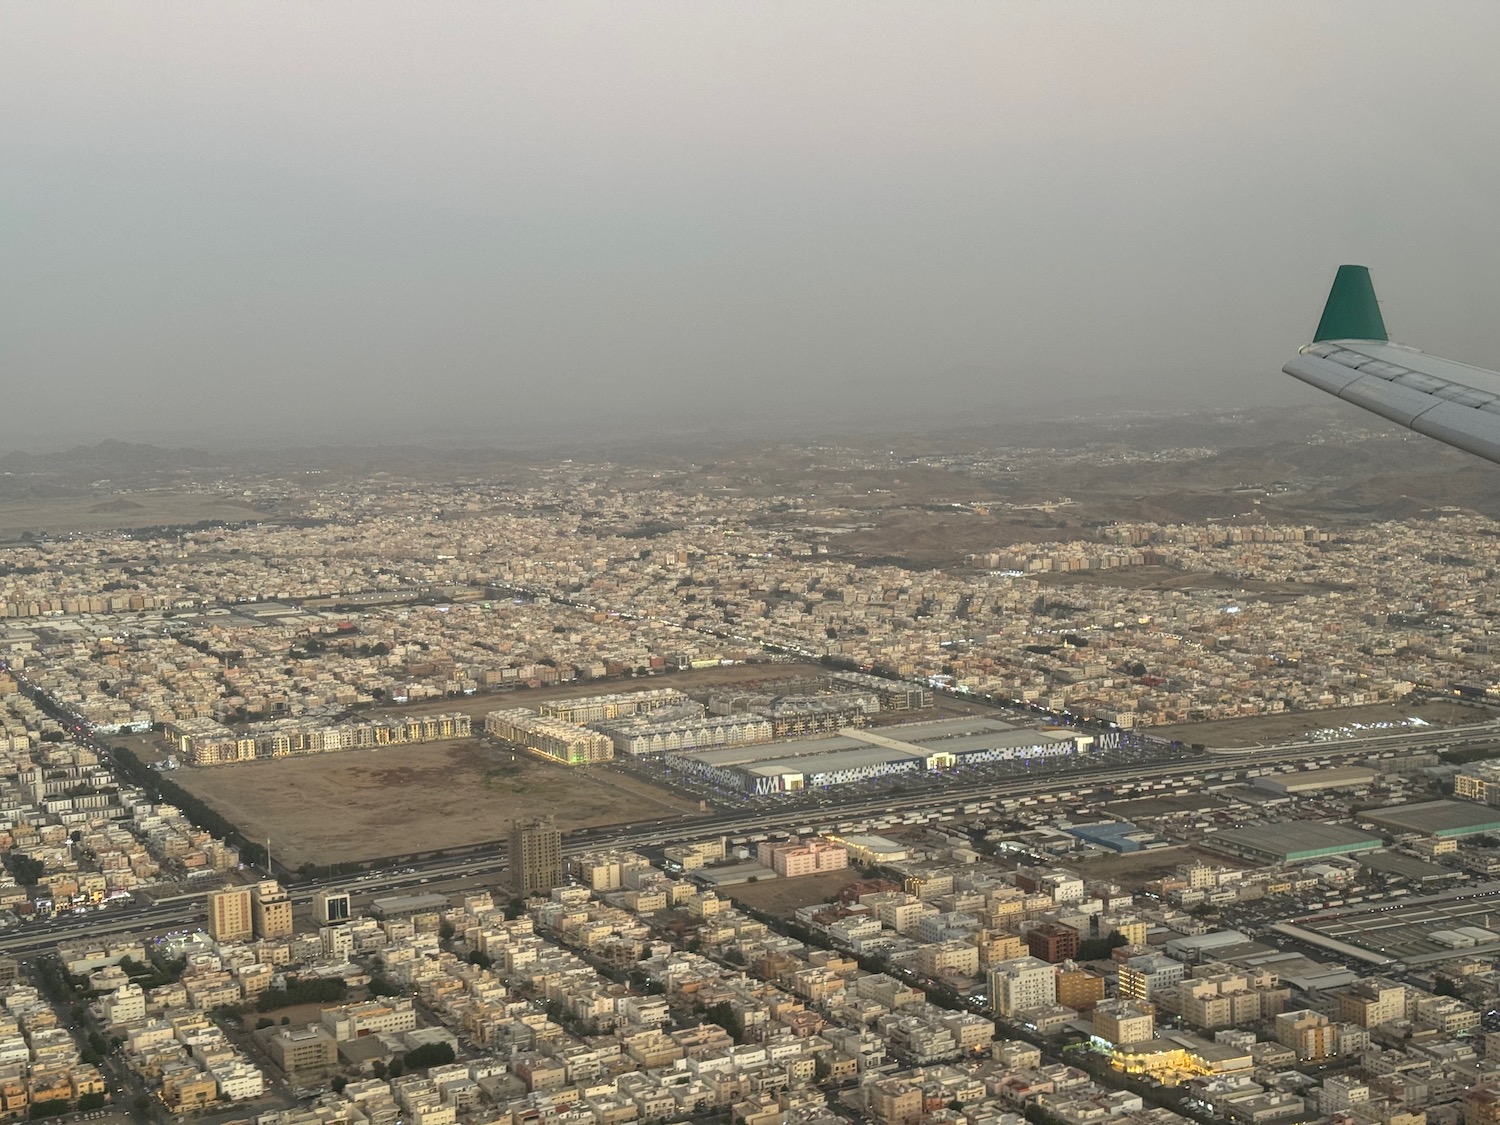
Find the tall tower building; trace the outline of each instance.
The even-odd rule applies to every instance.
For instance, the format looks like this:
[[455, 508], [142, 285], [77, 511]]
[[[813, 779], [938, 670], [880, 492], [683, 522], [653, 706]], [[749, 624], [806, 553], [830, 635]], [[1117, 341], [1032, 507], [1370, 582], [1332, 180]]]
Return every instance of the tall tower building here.
[[231, 943], [249, 940], [254, 932], [252, 917], [251, 889], [247, 887], [233, 887], [209, 893], [207, 897], [208, 915], [208, 933], [218, 943]]
[[291, 936], [293, 932], [292, 905], [288, 894], [276, 880], [263, 880], [251, 889], [251, 909], [254, 935], [258, 938], [265, 939]]
[[520, 820], [512, 820], [508, 854], [511, 886], [516, 894], [522, 896], [543, 895], [563, 882], [561, 835], [551, 816]]

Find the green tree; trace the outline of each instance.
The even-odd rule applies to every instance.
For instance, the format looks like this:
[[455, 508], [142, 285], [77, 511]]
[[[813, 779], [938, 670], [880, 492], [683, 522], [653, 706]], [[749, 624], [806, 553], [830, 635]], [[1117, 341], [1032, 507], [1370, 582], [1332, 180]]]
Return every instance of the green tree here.
[[404, 1068], [410, 1070], [427, 1069], [431, 1067], [445, 1065], [454, 1061], [456, 1056], [452, 1046], [446, 1042], [438, 1042], [423, 1045], [408, 1052], [403, 1057]]
[[721, 1001], [708, 1008], [705, 1015], [707, 1021], [718, 1025], [725, 1029], [736, 1043], [742, 1043], [744, 1035], [744, 1028], [733, 1007], [729, 1001]]
[[403, 990], [381, 974], [373, 973], [367, 989], [372, 998], [383, 996], [394, 996], [401, 995]]
[[455, 936], [456, 930], [452, 922], [445, 919], [441, 921], [439, 928], [439, 934], [440, 940], [445, 941], [451, 940]]
[[23, 854], [12, 854], [8, 859], [9, 865], [18, 883], [25, 886], [35, 886], [46, 870], [44, 862]]

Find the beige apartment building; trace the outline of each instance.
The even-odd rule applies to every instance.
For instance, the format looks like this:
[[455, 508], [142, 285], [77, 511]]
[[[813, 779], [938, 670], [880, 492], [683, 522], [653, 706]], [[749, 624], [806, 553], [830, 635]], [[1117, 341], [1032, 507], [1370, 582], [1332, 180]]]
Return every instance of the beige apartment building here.
[[207, 896], [208, 916], [208, 931], [213, 940], [221, 944], [248, 941], [254, 936], [254, 929], [251, 888], [237, 887], [212, 892]]
[[523, 747], [551, 760], [569, 766], [585, 765], [612, 760], [614, 756], [614, 744], [607, 736], [582, 726], [538, 714], [523, 707], [488, 713], [484, 728], [488, 733], [504, 741]]
[[563, 883], [563, 864], [560, 833], [550, 816], [513, 821], [510, 832], [508, 857], [511, 887], [516, 894], [525, 897], [544, 894]]
[[262, 940], [286, 937], [293, 935], [292, 903], [288, 894], [276, 880], [264, 880], [251, 888], [251, 908], [254, 936]]
[[1092, 1013], [1092, 1034], [1112, 1047], [1122, 1044], [1146, 1042], [1155, 1036], [1154, 1014], [1149, 1006], [1136, 1004], [1128, 1000], [1107, 1000], [1096, 1005]]

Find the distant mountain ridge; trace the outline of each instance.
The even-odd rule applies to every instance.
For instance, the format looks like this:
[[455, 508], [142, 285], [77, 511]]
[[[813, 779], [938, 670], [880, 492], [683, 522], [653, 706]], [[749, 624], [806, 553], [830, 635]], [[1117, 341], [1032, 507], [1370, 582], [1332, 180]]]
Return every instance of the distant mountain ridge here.
[[103, 471], [142, 471], [185, 468], [200, 468], [223, 461], [203, 451], [185, 447], [165, 448], [149, 444], [125, 442], [113, 439], [107, 439], [92, 445], [78, 445], [65, 450], [51, 450], [39, 453], [16, 451], [0, 456], [0, 471], [19, 472], [76, 471], [86, 469]]

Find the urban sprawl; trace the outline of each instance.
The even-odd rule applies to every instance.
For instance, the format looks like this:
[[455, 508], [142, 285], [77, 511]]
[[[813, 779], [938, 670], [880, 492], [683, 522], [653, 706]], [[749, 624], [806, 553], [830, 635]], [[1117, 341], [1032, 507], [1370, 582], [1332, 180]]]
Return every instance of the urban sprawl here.
[[[1471, 515], [1360, 527], [1117, 523], [1081, 540], [999, 546], [942, 571], [838, 557], [850, 516], [803, 497], [606, 488], [588, 466], [567, 466], [529, 487], [301, 487], [297, 521], [34, 538], [0, 552], [0, 1117], [110, 1115], [253, 1125], [607, 1125], [679, 1121], [785, 1125], [1168, 1125], [1179, 1122], [1482, 1125], [1500, 1124], [1500, 769], [1487, 636], [1500, 527]], [[287, 769], [283, 760], [359, 750], [412, 759], [465, 739], [571, 779], [602, 772], [688, 794], [699, 812], [564, 833], [547, 807], [494, 824], [490, 838], [448, 855], [395, 817], [371, 854], [403, 860], [291, 871], [185, 799], [173, 778]], [[1467, 715], [1446, 729], [1403, 718], [1238, 750], [1151, 738], [1156, 726], [1439, 699], [1463, 701]], [[1178, 584], [1111, 581], [1145, 567], [1196, 579]], [[284, 504], [287, 485], [247, 486], [246, 501]]]

